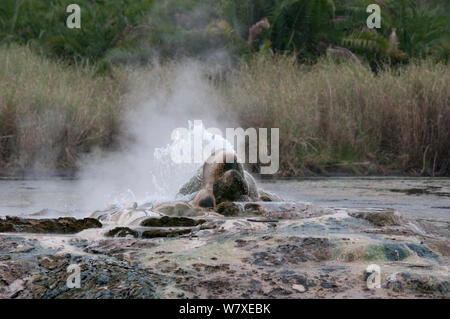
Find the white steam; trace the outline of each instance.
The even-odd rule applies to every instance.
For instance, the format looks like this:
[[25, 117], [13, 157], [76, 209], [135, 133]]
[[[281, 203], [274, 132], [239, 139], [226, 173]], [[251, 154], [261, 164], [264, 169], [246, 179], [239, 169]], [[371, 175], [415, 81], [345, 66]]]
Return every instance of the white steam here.
[[[157, 65], [145, 70], [131, 71], [129, 83], [129, 93], [126, 98], [123, 132], [126, 134], [120, 139], [121, 149], [110, 154], [98, 150], [81, 160], [79, 187], [85, 211], [104, 208], [110, 205], [124, 206], [132, 202], [143, 204], [149, 202], [155, 203], [174, 199], [180, 187], [193, 176], [201, 164], [195, 163], [176, 164], [170, 157], [172, 147], [188, 141], [182, 139], [171, 141], [171, 135], [174, 129], [184, 127], [193, 130], [193, 120], [200, 119], [206, 127], [226, 128], [227, 124], [219, 120], [223, 115], [224, 102], [217, 91], [207, 79], [206, 74], [212, 69], [208, 66], [191, 61], [180, 63], [173, 63], [165, 66]], [[224, 143], [220, 136], [212, 136], [201, 126], [203, 142], [209, 143], [213, 140]]]

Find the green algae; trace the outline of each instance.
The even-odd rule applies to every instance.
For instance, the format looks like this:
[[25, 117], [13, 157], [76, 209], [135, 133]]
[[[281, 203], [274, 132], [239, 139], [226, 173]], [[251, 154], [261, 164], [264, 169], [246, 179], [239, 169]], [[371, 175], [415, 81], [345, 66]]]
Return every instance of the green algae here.
[[129, 235], [134, 236], [132, 237], [136, 238], [140, 235], [139, 234], [138, 232], [127, 227], [117, 227], [109, 231], [105, 234], [105, 236], [110, 237], [125, 237]]

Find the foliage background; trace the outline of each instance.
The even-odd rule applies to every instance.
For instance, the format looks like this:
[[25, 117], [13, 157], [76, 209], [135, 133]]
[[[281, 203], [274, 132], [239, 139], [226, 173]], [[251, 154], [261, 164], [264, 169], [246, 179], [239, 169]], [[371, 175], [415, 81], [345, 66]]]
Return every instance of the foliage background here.
[[[45, 168], [76, 168], [80, 156], [96, 147], [111, 149], [117, 144], [123, 110], [122, 100], [130, 68], [150, 68], [157, 63], [169, 69], [173, 63], [180, 63], [187, 57], [210, 63], [221, 63], [218, 73], [207, 75], [227, 102], [223, 116], [232, 113], [243, 127], [264, 127], [283, 126], [281, 175], [327, 174], [337, 168], [353, 174], [374, 174], [405, 173], [415, 175], [450, 175], [450, 105], [448, 61], [450, 52], [450, 1], [424, 0], [166, 0], [78, 0], [82, 13], [82, 29], [68, 29], [65, 24], [67, 16], [66, 8], [73, 0], [0, 0], [0, 173], [33, 168], [38, 161]], [[377, 2], [382, 9], [382, 29], [370, 30], [366, 27], [367, 4]], [[361, 63], [356, 65], [333, 59], [328, 52], [330, 48], [346, 48], [355, 54]], [[263, 18], [268, 18], [271, 28], [263, 30], [252, 47], [247, 46], [250, 28]], [[54, 149], [53, 158], [42, 158], [42, 149]], [[390, 38], [394, 28], [398, 39], [398, 48]]]

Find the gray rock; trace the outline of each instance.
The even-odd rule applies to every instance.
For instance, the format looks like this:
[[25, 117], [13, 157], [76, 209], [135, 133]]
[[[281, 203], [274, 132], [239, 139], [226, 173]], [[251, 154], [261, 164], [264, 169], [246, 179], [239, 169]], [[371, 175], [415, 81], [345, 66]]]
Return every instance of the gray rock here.
[[28, 219], [17, 217], [12, 217], [6, 216], [6, 219], [0, 219], [0, 232], [17, 232], [40, 233], [65, 234], [73, 234], [89, 228], [101, 228], [102, 224], [97, 219], [91, 218], [77, 219], [70, 217], [63, 217], [55, 219]]
[[[191, 195], [195, 194], [201, 189], [203, 180], [203, 171], [201, 167], [194, 176], [186, 183], [180, 188], [179, 193], [184, 196]], [[250, 173], [244, 170], [244, 178], [248, 185], [248, 194], [249, 200], [253, 201], [257, 201], [259, 198], [259, 194], [256, 181]], [[273, 199], [276, 200], [275, 196], [272, 196]]]
[[235, 203], [227, 201], [228, 202], [223, 202], [218, 205], [217, 205], [216, 209], [217, 213], [218, 213], [225, 216], [237, 216], [241, 214], [242, 212], [239, 205], [236, 205]]
[[245, 180], [243, 176], [236, 170], [229, 170], [224, 173], [221, 177], [216, 180], [213, 186], [213, 191], [216, 202], [216, 206], [217, 205], [225, 201], [241, 201], [242, 196], [247, 196], [249, 193], [248, 185]]

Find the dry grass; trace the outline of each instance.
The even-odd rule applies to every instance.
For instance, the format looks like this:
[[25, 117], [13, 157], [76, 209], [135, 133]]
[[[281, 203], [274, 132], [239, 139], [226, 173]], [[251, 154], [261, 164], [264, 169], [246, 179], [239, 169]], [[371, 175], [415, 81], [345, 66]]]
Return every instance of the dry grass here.
[[285, 175], [299, 175], [326, 171], [333, 167], [350, 167], [354, 172], [365, 173], [371, 170], [379, 173], [404, 172], [409, 174], [450, 175], [450, 70], [447, 66], [424, 61], [411, 64], [399, 70], [386, 70], [375, 75], [366, 67], [355, 64], [339, 64], [325, 60], [310, 68], [299, 65], [290, 57], [259, 55], [242, 67], [226, 93], [243, 127], [280, 127], [280, 161], [281, 173]]
[[[228, 119], [234, 118], [241, 127], [280, 127], [280, 173], [286, 176], [328, 172], [337, 168], [350, 168], [355, 173], [375, 172], [379, 173], [402, 172], [414, 175], [450, 175], [450, 69], [446, 66], [425, 61], [414, 63], [397, 70], [386, 70], [374, 75], [367, 67], [354, 64], [339, 64], [325, 59], [312, 67], [297, 65], [292, 57], [259, 54], [232, 74], [227, 81], [211, 81], [219, 90], [209, 93], [214, 96], [218, 91], [225, 102], [223, 107]], [[74, 168], [81, 153], [89, 151], [93, 146], [110, 147], [115, 140], [124, 111], [122, 100], [126, 99], [128, 106], [139, 103], [127, 97], [128, 89], [125, 83], [130, 80], [130, 73], [123, 69], [113, 69], [114, 78], [95, 76], [93, 67], [66, 66], [31, 53], [27, 48], [14, 46], [9, 48], [0, 47], [0, 171], [17, 167], [22, 169], [35, 168]], [[144, 71], [161, 85], [180, 66], [178, 61]]]
[[22, 169], [33, 168], [46, 169], [75, 167], [78, 154], [88, 150], [94, 145], [105, 146], [112, 142], [116, 129], [116, 121], [120, 116], [119, 100], [122, 94], [118, 87], [117, 81], [104, 77], [96, 77], [92, 67], [75, 67], [48, 60], [31, 52], [28, 48], [15, 46], [8, 47], [2, 46], [0, 52], [0, 168], [12, 167]]

